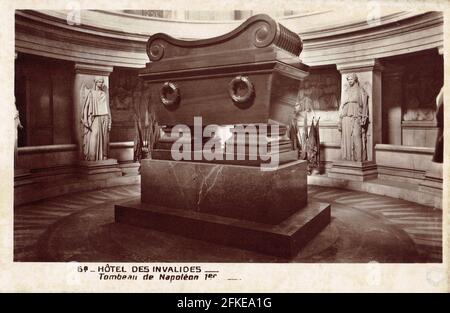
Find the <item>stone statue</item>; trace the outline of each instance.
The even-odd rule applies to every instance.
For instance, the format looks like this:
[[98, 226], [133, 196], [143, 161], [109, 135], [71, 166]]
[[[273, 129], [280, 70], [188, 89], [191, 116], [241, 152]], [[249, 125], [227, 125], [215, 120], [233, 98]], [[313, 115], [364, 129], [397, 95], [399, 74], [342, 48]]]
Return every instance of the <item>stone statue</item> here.
[[363, 161], [367, 160], [367, 151], [366, 146], [367, 140], [366, 133], [369, 121], [368, 94], [360, 84], [358, 80], [358, 76], [354, 73], [347, 76], [348, 85], [344, 91], [342, 97], [341, 106], [339, 112], [339, 118], [338, 129], [341, 133], [341, 156], [343, 160], [358, 161]]
[[94, 78], [94, 87], [91, 89], [82, 86], [82, 94], [81, 98], [83, 102], [83, 108], [81, 121], [83, 125], [83, 149], [82, 149], [84, 160], [94, 161], [99, 160], [104, 160], [108, 158], [109, 138], [109, 132], [111, 129], [111, 116], [109, 104], [108, 95], [104, 90], [104, 80], [101, 76]]
[[438, 163], [443, 163], [444, 141], [444, 112], [443, 91], [443, 87], [442, 87], [437, 97], [436, 98], [437, 109], [436, 116], [437, 121], [438, 131], [435, 147], [435, 150], [432, 161]]
[[14, 117], [15, 123], [15, 137], [14, 156], [14, 162], [15, 166], [17, 164], [18, 156], [18, 131], [19, 127], [21, 130], [23, 127], [20, 120], [19, 111], [18, 112], [17, 107], [15, 104], [15, 113]]

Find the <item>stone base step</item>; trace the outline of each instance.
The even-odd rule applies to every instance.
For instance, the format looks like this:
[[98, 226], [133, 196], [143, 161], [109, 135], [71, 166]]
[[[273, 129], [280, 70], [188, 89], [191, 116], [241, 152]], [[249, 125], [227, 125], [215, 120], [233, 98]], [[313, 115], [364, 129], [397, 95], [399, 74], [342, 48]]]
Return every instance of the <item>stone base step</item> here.
[[187, 237], [260, 252], [285, 258], [292, 258], [330, 222], [331, 214], [330, 204], [312, 202], [282, 222], [276, 225], [272, 225], [209, 214], [188, 210], [174, 209], [142, 203], [139, 198], [132, 201], [115, 205], [115, 222], [167, 232]]
[[367, 181], [355, 181], [330, 177], [327, 175], [312, 175], [308, 177], [308, 185], [314, 185], [338, 188], [360, 191], [401, 199], [417, 203], [423, 205], [433, 207], [438, 209], [442, 209], [442, 194], [425, 192], [418, 187], [420, 185], [377, 178]]

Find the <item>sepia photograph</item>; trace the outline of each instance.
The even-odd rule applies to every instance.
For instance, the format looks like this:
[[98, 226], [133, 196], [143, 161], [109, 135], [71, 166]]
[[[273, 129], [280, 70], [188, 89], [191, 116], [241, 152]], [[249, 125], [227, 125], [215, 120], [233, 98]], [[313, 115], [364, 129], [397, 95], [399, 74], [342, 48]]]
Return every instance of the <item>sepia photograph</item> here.
[[[377, 1], [323, 3], [320, 7], [308, 1], [277, 6], [208, 6], [204, 9], [187, 5], [142, 7], [95, 6], [84, 9], [78, 1], [61, 1], [53, 8], [17, 7], [12, 10], [13, 32], [8, 50], [15, 55], [7, 60], [13, 70], [11, 98], [4, 121], [12, 125], [6, 150], [14, 176], [1, 183], [12, 185], [11, 201], [3, 210], [10, 212], [1, 218], [10, 225], [12, 263], [20, 266], [78, 264], [70, 275], [98, 274], [98, 280], [118, 278], [114, 270], [127, 272], [127, 280], [135, 280], [126, 264], [146, 265], [158, 280], [196, 280], [200, 279], [251, 282], [236, 271], [241, 267], [279, 266], [338, 265], [362, 265], [377, 272], [383, 264], [434, 266], [422, 282], [443, 290], [447, 287], [445, 252], [446, 192], [445, 186], [449, 152], [444, 154], [444, 78], [444, 36], [445, 6], [428, 9], [417, 6], [383, 5]], [[167, 271], [178, 275], [164, 276]]]

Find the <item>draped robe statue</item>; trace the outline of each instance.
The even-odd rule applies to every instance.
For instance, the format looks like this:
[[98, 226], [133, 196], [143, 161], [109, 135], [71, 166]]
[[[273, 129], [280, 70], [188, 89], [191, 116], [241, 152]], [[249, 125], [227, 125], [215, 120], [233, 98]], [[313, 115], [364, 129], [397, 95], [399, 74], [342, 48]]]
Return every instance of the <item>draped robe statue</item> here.
[[81, 121], [83, 125], [83, 149], [82, 149], [84, 160], [93, 161], [108, 159], [109, 141], [109, 132], [111, 128], [111, 116], [107, 93], [103, 90], [104, 82], [103, 78], [94, 78], [94, 89], [88, 89], [83, 86], [82, 89], [82, 93], [84, 93], [81, 98], [83, 102], [83, 108]]
[[15, 137], [14, 156], [14, 166], [18, 165], [17, 164], [18, 158], [18, 131], [19, 127], [21, 130], [23, 127], [20, 120], [19, 111], [18, 112], [17, 107], [15, 104], [15, 113], [14, 117], [15, 123]]
[[438, 163], [443, 163], [444, 141], [444, 110], [443, 91], [443, 87], [442, 87], [436, 99], [437, 108], [436, 113], [436, 115], [438, 130], [437, 138], [436, 139], [435, 150], [432, 161]]
[[347, 76], [348, 86], [344, 91], [339, 112], [339, 121], [338, 128], [341, 133], [341, 156], [343, 160], [358, 161], [367, 161], [367, 150], [366, 146], [367, 140], [367, 134], [366, 134], [369, 121], [368, 98], [369, 97], [366, 91], [360, 86], [357, 75], [353, 73]]

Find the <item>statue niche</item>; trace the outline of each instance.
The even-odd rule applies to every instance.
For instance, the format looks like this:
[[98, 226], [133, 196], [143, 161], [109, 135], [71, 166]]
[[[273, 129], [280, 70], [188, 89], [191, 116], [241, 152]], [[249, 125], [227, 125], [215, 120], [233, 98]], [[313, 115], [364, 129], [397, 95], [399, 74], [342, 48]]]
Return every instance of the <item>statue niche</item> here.
[[435, 114], [436, 111], [435, 100], [439, 92], [442, 85], [442, 79], [439, 78], [440, 75], [436, 75], [433, 67], [427, 67], [423, 66], [420, 68], [409, 68], [405, 74], [405, 78], [403, 84], [404, 111], [403, 118], [404, 121], [436, 121]]
[[133, 106], [133, 91], [137, 82], [137, 78], [134, 82], [131, 76], [119, 75], [118, 74], [116, 79], [115, 76], [111, 75], [111, 110], [130, 110]]
[[310, 112], [314, 116], [321, 119], [321, 121], [334, 121], [338, 118], [336, 113], [339, 107], [340, 89], [339, 74], [327, 72], [328, 73], [314, 73], [309, 75], [305, 80], [300, 82], [297, 94], [297, 99], [295, 105], [295, 112], [297, 121], [302, 121], [304, 115], [308, 115]]
[[141, 79], [139, 79], [137, 71], [131, 70], [116, 69], [110, 76], [110, 95], [111, 101], [110, 105], [112, 117], [118, 127], [131, 128], [134, 126], [134, 122], [135, 116], [143, 117], [147, 108], [152, 102], [150, 93]]

